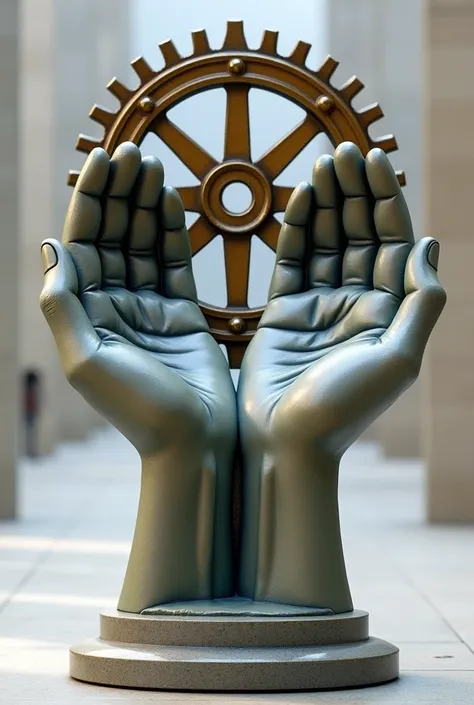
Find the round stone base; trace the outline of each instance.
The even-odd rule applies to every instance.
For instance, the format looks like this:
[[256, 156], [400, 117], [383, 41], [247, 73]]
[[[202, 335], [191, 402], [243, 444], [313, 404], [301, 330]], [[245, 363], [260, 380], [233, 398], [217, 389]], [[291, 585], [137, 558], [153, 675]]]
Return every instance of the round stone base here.
[[134, 615], [117, 611], [102, 613], [101, 618], [101, 636], [74, 647], [70, 650], [70, 673], [73, 678], [91, 683], [122, 687], [167, 690], [220, 691], [289, 691], [340, 688], [384, 683], [399, 677], [398, 649], [387, 642], [368, 636], [368, 614], [357, 610], [343, 615], [290, 617], [199, 617]]

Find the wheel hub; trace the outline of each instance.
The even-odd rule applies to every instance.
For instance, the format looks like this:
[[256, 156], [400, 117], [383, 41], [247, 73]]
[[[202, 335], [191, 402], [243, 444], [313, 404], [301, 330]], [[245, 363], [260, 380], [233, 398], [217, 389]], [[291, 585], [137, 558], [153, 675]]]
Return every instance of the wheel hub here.
[[[218, 230], [235, 234], [252, 234], [270, 214], [272, 205], [272, 194], [271, 187], [265, 175], [254, 164], [236, 161], [227, 161], [212, 169], [202, 183], [201, 197], [203, 210], [206, 217]], [[233, 183], [243, 183], [250, 191], [252, 195], [252, 201], [249, 207], [241, 213], [234, 213], [227, 209], [223, 202], [223, 193], [226, 188]]]

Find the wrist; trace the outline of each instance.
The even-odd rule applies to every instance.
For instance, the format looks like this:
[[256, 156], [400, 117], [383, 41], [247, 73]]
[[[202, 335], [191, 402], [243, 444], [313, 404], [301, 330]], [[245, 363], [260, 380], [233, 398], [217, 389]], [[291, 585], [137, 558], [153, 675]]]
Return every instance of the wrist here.
[[215, 596], [228, 596], [232, 590], [232, 573], [230, 504], [224, 501], [228, 484], [230, 493], [231, 464], [221, 454], [214, 452], [202, 443], [195, 446], [178, 445], [142, 458], [141, 489], [133, 541], [123, 587], [118, 606], [120, 610], [138, 613], [146, 608], [169, 602], [187, 600], [210, 599]]
[[340, 533], [338, 503], [338, 460], [294, 446], [275, 443], [267, 444], [266, 449], [253, 447], [248, 453], [243, 452], [243, 471], [244, 505], [250, 507], [244, 515], [242, 535], [241, 590], [255, 599], [283, 602], [291, 604], [331, 609], [335, 612], [345, 612], [353, 609], [345, 568]]

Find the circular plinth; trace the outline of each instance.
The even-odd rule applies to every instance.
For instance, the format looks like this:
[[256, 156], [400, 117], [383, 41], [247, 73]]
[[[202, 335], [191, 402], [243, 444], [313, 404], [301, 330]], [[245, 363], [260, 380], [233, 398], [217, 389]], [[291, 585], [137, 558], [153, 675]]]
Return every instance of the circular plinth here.
[[293, 617], [205, 617], [148, 616], [106, 611], [101, 616], [101, 636], [74, 647], [70, 650], [70, 673], [73, 678], [91, 683], [124, 687], [166, 690], [223, 691], [290, 691], [348, 687], [383, 683], [399, 677], [398, 649], [387, 642], [368, 636], [368, 616], [366, 612], [355, 611], [344, 615]]

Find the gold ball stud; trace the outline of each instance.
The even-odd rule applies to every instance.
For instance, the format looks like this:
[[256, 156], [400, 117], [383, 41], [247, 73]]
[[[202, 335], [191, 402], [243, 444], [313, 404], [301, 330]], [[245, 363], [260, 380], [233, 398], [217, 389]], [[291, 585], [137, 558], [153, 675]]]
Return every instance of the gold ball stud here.
[[316, 106], [321, 112], [325, 114], [329, 114], [333, 111], [334, 107], [334, 100], [330, 97], [325, 95], [321, 95], [316, 101]]
[[245, 63], [242, 59], [238, 58], [234, 58], [229, 61], [228, 65], [228, 69], [229, 73], [236, 75], [241, 75], [245, 73], [246, 69]]
[[233, 317], [229, 322], [228, 327], [231, 332], [238, 335], [242, 334], [246, 329], [246, 325], [244, 320], [238, 317]]
[[155, 104], [155, 103], [149, 96], [143, 98], [139, 101], [138, 105], [140, 109], [143, 113], [150, 113], [154, 110]]

